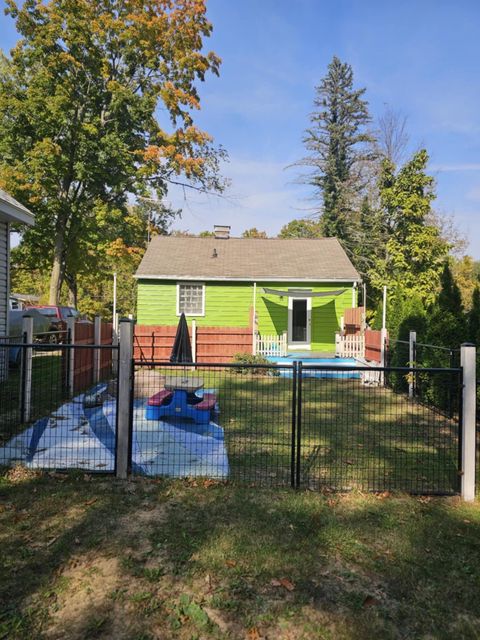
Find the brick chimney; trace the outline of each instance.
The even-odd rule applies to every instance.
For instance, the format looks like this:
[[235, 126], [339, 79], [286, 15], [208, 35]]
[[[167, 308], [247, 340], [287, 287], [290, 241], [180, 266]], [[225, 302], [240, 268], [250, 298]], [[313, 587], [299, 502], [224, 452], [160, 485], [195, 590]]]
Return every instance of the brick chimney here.
[[214, 230], [215, 238], [218, 239], [229, 239], [230, 235], [230, 231], [231, 227], [227, 225], [214, 225]]

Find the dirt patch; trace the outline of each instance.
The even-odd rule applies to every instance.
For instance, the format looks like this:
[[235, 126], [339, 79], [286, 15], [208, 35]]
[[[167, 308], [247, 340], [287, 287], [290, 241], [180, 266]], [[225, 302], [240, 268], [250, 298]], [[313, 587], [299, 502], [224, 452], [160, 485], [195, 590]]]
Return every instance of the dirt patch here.
[[51, 614], [49, 627], [45, 632], [45, 637], [54, 640], [82, 640], [87, 637], [96, 637], [98, 631], [108, 623], [109, 629], [103, 628], [101, 638], [127, 638], [126, 631], [118, 628], [114, 629], [116, 616], [112, 614], [112, 606], [116, 607], [111, 595], [118, 591], [122, 583], [121, 569], [117, 558], [101, 558], [79, 559], [73, 560], [69, 567], [62, 573], [62, 583], [66, 586], [64, 591], [58, 595], [55, 604], [51, 608]]

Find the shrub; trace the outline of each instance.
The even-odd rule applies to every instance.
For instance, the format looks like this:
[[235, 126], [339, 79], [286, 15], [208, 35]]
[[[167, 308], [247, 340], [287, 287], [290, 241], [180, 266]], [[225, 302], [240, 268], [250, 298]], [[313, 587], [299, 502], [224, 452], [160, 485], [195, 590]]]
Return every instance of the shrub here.
[[[245, 353], [236, 353], [233, 359], [234, 363], [241, 365], [271, 365], [272, 363], [268, 359], [261, 355], [256, 355]], [[268, 376], [276, 376], [280, 375], [278, 371], [274, 369], [264, 368], [261, 366], [256, 367], [250, 366], [239, 366], [232, 369], [235, 373], [243, 375], [248, 374]]]

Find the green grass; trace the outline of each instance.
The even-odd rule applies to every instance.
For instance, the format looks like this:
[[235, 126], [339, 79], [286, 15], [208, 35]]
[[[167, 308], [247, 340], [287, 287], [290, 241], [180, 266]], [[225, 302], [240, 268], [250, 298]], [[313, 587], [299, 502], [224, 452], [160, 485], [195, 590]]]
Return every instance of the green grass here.
[[[300, 462], [302, 486], [322, 490], [399, 490], [425, 494], [441, 493], [454, 494], [459, 489], [458, 461], [458, 423], [423, 405], [409, 400], [406, 394], [394, 392], [387, 388], [362, 385], [361, 380], [304, 378], [302, 382], [302, 408]], [[156, 374], [199, 376], [203, 377], [205, 389], [215, 389], [220, 409], [219, 424], [225, 429], [225, 440], [232, 478], [263, 485], [286, 486], [290, 485], [292, 436], [292, 379], [271, 376], [241, 375], [232, 370], [212, 369], [193, 371], [183, 368], [157, 370]], [[149, 377], [149, 369], [139, 369], [136, 374], [145, 378], [146, 395], [152, 395], [162, 385], [158, 378]]]
[[0, 638], [17, 639], [57, 637], [67, 640], [88, 638], [241, 639], [247, 638], [361, 640], [397, 638], [474, 639], [480, 637], [480, 513], [478, 504], [462, 504], [458, 498], [417, 498], [401, 495], [349, 493], [332, 495], [284, 489], [258, 489], [200, 481], [139, 480], [125, 483], [75, 474], [63, 476], [33, 473], [18, 469], [4, 473], [0, 481], [0, 576]]
[[[32, 385], [31, 408], [31, 421], [41, 418], [60, 406], [68, 396], [62, 380], [62, 356], [57, 352], [39, 352], [32, 358]], [[20, 404], [21, 372], [20, 367], [10, 368], [7, 380], [2, 382], [0, 390], [0, 443], [5, 442], [25, 428], [20, 421]]]

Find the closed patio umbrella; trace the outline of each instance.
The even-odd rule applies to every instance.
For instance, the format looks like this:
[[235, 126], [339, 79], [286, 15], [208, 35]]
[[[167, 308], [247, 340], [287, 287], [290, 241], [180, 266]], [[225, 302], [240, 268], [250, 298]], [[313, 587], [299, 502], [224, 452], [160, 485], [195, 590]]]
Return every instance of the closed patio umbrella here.
[[182, 313], [178, 325], [174, 343], [170, 357], [170, 362], [175, 363], [193, 363], [191, 345], [186, 318], [184, 313]]

